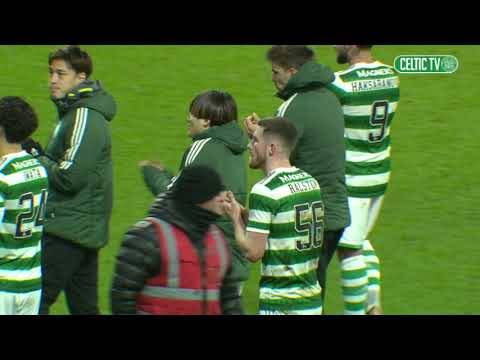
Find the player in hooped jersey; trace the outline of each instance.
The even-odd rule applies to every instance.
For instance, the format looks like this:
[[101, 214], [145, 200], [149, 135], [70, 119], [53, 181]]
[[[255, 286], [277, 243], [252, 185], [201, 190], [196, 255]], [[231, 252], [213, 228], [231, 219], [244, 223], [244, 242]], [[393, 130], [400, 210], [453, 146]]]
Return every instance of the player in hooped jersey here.
[[379, 214], [390, 177], [390, 130], [400, 96], [398, 76], [392, 67], [375, 60], [371, 52], [372, 45], [335, 45], [338, 64], [350, 64], [348, 70], [337, 72], [335, 80], [329, 87], [338, 97], [342, 105], [345, 119], [346, 164], [346, 179], [352, 223], [345, 231], [340, 241], [338, 252], [341, 264], [342, 290], [346, 314], [381, 314], [380, 289], [380, 273], [379, 260], [368, 238]]
[[236, 242], [251, 262], [262, 260], [259, 307], [261, 315], [321, 315], [322, 311], [321, 289], [316, 274], [323, 240], [324, 210], [319, 184], [312, 176], [290, 164], [289, 157], [296, 144], [297, 132], [294, 124], [283, 118], [260, 120], [259, 126], [254, 132], [249, 146], [250, 154], [250, 168], [261, 169], [265, 174], [265, 178], [254, 185], [249, 197], [249, 210], [244, 210], [229, 192], [230, 203], [226, 207], [234, 225]]
[[0, 99], [0, 315], [37, 315], [39, 310], [41, 294], [41, 240], [45, 215], [45, 207], [47, 199], [48, 181], [46, 170], [37, 159], [22, 149], [22, 145], [38, 127], [38, 119], [30, 105], [19, 97], [10, 96]]

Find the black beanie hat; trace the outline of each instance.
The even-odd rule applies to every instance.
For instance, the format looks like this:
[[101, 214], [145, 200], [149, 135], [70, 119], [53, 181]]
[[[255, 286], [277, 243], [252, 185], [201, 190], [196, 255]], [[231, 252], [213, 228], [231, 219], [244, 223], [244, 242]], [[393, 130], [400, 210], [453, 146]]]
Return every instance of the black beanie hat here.
[[171, 194], [174, 199], [183, 203], [197, 205], [212, 199], [225, 189], [225, 188], [219, 175], [215, 170], [207, 166], [201, 165], [195, 165], [184, 168], [172, 187], [171, 190]]

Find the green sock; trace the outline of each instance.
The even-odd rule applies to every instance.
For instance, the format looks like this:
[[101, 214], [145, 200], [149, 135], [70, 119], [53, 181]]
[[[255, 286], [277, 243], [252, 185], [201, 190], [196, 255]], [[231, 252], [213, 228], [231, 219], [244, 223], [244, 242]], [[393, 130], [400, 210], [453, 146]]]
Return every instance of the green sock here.
[[341, 262], [341, 273], [342, 293], [344, 301], [344, 315], [366, 315], [367, 287], [368, 283], [367, 268], [362, 254], [357, 256], [356, 256], [345, 259]]
[[367, 265], [368, 283], [367, 311], [367, 312], [371, 310], [374, 306], [381, 307], [380, 295], [381, 283], [380, 263], [379, 259], [376, 254], [374, 249], [369, 241], [365, 239], [363, 249], [363, 253], [366, 265]]

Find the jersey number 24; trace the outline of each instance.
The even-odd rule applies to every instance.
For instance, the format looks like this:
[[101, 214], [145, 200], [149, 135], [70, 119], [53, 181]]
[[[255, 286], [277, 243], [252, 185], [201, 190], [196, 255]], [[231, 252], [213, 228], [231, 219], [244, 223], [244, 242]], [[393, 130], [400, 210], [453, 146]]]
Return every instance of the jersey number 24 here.
[[24, 222], [31, 222], [35, 219], [34, 226], [40, 226], [44, 224], [46, 202], [47, 194], [47, 190], [43, 189], [41, 192], [40, 202], [38, 207], [34, 207], [34, 195], [32, 192], [26, 193], [21, 195], [19, 199], [19, 204], [22, 205], [26, 202], [29, 202], [30, 205], [27, 211], [21, 213], [17, 216], [16, 223], [16, 231], [15, 238], [25, 238], [30, 237], [32, 233], [32, 229], [24, 230]]

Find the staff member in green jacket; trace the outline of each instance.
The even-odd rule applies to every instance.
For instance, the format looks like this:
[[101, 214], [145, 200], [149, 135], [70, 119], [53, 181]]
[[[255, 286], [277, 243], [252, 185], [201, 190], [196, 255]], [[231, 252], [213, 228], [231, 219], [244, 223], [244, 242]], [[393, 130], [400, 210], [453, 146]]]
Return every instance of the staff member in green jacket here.
[[98, 259], [99, 249], [106, 245], [109, 235], [109, 224], [112, 208], [113, 176], [110, 123], [116, 112], [116, 105], [112, 96], [103, 89], [99, 81], [93, 81], [89, 79], [93, 69], [92, 61], [89, 55], [76, 46], [69, 46], [51, 53], [49, 57], [49, 87], [53, 101], [58, 111], [59, 120], [44, 154], [39, 145], [32, 141], [29, 146], [31, 151], [41, 155], [37, 157], [47, 170], [50, 185], [42, 251], [43, 290], [40, 310], [40, 314], [48, 314], [50, 306], [55, 302], [60, 292], [64, 289], [70, 314], [98, 314]]
[[[238, 114], [236, 102], [232, 96], [225, 92], [212, 90], [200, 94], [194, 98], [190, 105], [188, 123], [188, 135], [194, 140], [184, 153], [179, 170], [191, 165], [207, 165], [219, 173], [227, 190], [232, 191], [239, 202], [245, 206], [247, 191], [246, 151], [248, 144], [248, 138], [237, 123]], [[242, 312], [240, 299], [243, 283], [248, 279], [250, 270], [250, 262], [245, 258], [235, 242], [233, 226], [230, 220], [224, 216], [217, 223], [231, 245], [233, 254], [232, 261], [232, 270], [225, 283], [223, 290], [226, 294], [224, 300], [224, 314], [238, 314]], [[145, 181], [152, 193], [156, 196], [164, 192], [175, 183], [176, 178], [158, 162], [150, 161], [143, 161], [139, 163], [142, 169]]]
[[[297, 128], [299, 139], [296, 149], [292, 155], [292, 164], [310, 174], [319, 182], [325, 207], [325, 227], [323, 247], [323, 253], [320, 259], [318, 271], [319, 282], [325, 295], [326, 273], [327, 267], [336, 249], [344, 230], [350, 223], [350, 219], [347, 192], [345, 181], [345, 161], [344, 122], [342, 108], [336, 97], [326, 86], [335, 80], [334, 72], [327, 67], [316, 62], [314, 51], [307, 46], [299, 45], [277, 45], [268, 50], [267, 57], [272, 67], [272, 80], [278, 92], [277, 96], [284, 101], [277, 111], [276, 116], [284, 117], [293, 122]], [[259, 119], [258, 115], [254, 114], [246, 119], [245, 126], [249, 134], [253, 134], [255, 130]]]

